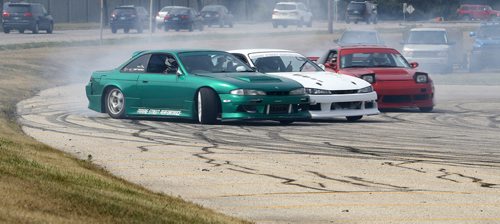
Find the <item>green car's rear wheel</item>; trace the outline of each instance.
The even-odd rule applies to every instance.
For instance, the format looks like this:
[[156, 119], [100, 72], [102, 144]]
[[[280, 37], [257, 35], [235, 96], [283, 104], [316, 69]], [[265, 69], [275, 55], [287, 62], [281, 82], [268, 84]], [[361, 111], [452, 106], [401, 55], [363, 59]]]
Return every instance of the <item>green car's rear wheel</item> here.
[[117, 119], [124, 118], [125, 116], [125, 99], [124, 95], [120, 89], [116, 88], [112, 88], [107, 92], [105, 101], [106, 105], [106, 111], [109, 115], [111, 117]]
[[213, 124], [217, 123], [217, 119], [219, 112], [219, 107], [220, 101], [216, 93], [212, 89], [206, 88], [202, 88], [198, 91], [197, 98], [197, 115], [198, 121], [202, 124]]

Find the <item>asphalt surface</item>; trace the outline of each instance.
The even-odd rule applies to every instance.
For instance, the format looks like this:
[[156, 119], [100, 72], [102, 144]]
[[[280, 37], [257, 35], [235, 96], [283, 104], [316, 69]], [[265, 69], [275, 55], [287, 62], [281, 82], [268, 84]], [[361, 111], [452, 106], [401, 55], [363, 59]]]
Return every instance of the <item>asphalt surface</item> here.
[[[200, 125], [187, 120], [161, 119], [130, 119], [116, 120], [88, 110], [82, 81], [89, 77], [87, 71], [99, 69], [110, 61], [117, 63], [138, 48], [150, 48], [159, 44], [96, 47], [84, 50], [76, 48], [78, 59], [66, 58], [69, 68], [61, 68], [60, 73], [73, 72], [78, 74], [79, 83], [46, 90], [18, 104], [19, 121], [26, 133], [43, 142], [83, 159], [90, 160], [118, 176], [156, 191], [178, 196], [225, 213], [260, 223], [500, 223], [500, 138], [500, 85], [472, 85], [468, 78], [485, 79], [499, 72], [471, 74], [453, 86], [441, 81], [436, 86], [437, 107], [433, 113], [420, 113], [416, 110], [393, 110], [352, 123], [339, 119], [324, 121], [300, 122], [285, 127], [274, 121], [254, 122], [232, 122], [211, 126]], [[268, 36], [255, 40], [251, 38], [233, 38], [205, 41], [179, 41], [171, 44], [177, 47], [205, 47], [227, 49], [246, 47], [263, 47], [286, 48], [303, 52], [315, 52], [327, 42], [331, 44], [331, 36], [316, 36], [291, 35], [278, 38]], [[461, 76], [467, 73], [459, 72], [455, 74], [438, 75], [439, 80]], [[398, 34], [390, 34], [385, 37], [393, 42], [399, 38]], [[47, 64], [59, 57], [48, 57]], [[105, 55], [113, 58], [100, 61]], [[92, 61], [92, 66], [82, 66]], [[115, 55], [106, 55], [115, 50]]]

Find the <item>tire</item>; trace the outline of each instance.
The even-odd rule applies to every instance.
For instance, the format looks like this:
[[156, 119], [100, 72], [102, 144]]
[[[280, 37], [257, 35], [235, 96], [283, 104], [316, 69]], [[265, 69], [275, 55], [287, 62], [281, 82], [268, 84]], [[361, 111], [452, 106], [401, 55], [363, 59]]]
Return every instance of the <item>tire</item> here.
[[120, 119], [125, 117], [125, 97], [121, 90], [115, 87], [114, 87], [110, 89], [110, 90], [106, 92], [105, 103], [106, 112], [107, 112], [109, 116], [115, 119]]
[[347, 121], [352, 122], [358, 121], [358, 120], [362, 119], [363, 116], [348, 116], [346, 117]]
[[5, 34], [9, 34], [10, 33], [10, 29], [8, 29], [4, 28], [3, 30]]
[[193, 32], [194, 29], [193, 28], [194, 25], [192, 24], [190, 24], [188, 30], [190, 31], [188, 32]]
[[129, 33], [130, 29], [131, 28], [124, 28], [124, 33]]
[[196, 109], [196, 117], [199, 123], [204, 124], [216, 124], [218, 120], [217, 119], [219, 112], [220, 105], [220, 101], [216, 93], [212, 89], [206, 88], [202, 88], [197, 92]]
[[169, 27], [165, 25], [164, 27], [164, 31], [167, 32], [169, 31]]
[[24, 33], [26, 31], [24, 29], [20, 29], [19, 32], [20, 33]]
[[289, 120], [281, 120], [279, 121], [281, 125], [289, 125], [293, 123], [295, 121]]
[[226, 25], [225, 24], [223, 20], [222, 19], [219, 23], [219, 27], [222, 28]]
[[346, 19], [346, 23], [349, 24], [350, 24], [351, 21], [350, 20], [348, 16]]
[[112, 26], [111, 28], [111, 32], [114, 34], [118, 33], [117, 32], [117, 28]]
[[39, 32], [39, 27], [38, 23], [35, 23], [35, 24], [32, 31], [33, 34], [38, 34]]
[[205, 25], [201, 24], [199, 26], [199, 31], [203, 31], [204, 30], [204, 26]]
[[433, 106], [429, 107], [419, 107], [419, 110], [422, 112], [426, 112], [427, 113], [432, 111], [433, 110]]
[[357, 24], [358, 22], [358, 20], [356, 20], [355, 19], [354, 24]]
[[54, 26], [52, 22], [49, 26], [50, 27], [46, 30], [47, 34], [52, 34], [53, 32]]

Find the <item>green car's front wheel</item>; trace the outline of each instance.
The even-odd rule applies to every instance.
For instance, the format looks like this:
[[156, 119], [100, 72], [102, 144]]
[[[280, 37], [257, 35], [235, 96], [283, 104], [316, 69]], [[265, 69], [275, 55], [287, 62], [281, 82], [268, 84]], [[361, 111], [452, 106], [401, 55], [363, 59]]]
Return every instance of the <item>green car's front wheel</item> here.
[[219, 107], [220, 101], [216, 93], [212, 89], [206, 88], [202, 88], [198, 91], [197, 98], [197, 115], [198, 121], [202, 124], [213, 124], [217, 123], [217, 119], [219, 112]]
[[120, 89], [116, 88], [112, 88], [107, 92], [105, 101], [106, 105], [106, 111], [109, 115], [111, 117], [116, 119], [120, 119], [125, 117], [125, 99], [124, 95]]

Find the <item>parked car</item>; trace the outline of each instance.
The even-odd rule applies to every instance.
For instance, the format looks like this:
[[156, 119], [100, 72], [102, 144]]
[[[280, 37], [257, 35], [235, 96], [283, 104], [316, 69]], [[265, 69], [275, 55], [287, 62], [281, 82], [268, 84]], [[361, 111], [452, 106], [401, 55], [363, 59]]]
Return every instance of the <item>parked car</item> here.
[[494, 10], [488, 5], [480, 5], [466, 4], [462, 4], [457, 10], [457, 16], [463, 20], [469, 21], [472, 20], [488, 20], [493, 18], [500, 17], [500, 11]]
[[362, 21], [366, 22], [367, 24], [374, 23], [372, 24], [377, 24], [378, 20], [377, 5], [369, 1], [362, 1], [364, 2], [356, 1], [351, 1], [348, 5], [345, 13], [346, 17], [345, 21], [349, 24], [351, 21], [355, 23]]
[[191, 32], [195, 29], [202, 31], [204, 27], [203, 20], [199, 13], [195, 9], [186, 7], [178, 7], [170, 10], [168, 14], [164, 18], [164, 24], [163, 26], [165, 31], [172, 29], [178, 31], [182, 29], [189, 30]]
[[110, 21], [110, 25], [112, 33], [116, 33], [118, 29], [123, 29], [124, 33], [128, 33], [130, 29], [136, 29], [138, 33], [142, 33], [144, 29], [148, 28], [149, 24], [149, 15], [147, 11], [144, 7], [140, 7], [131, 5], [122, 6], [116, 7], [113, 11], [111, 15]]
[[295, 80], [304, 86], [306, 91], [310, 98], [309, 112], [312, 119], [320, 119], [340, 117], [346, 117], [348, 121], [355, 121], [360, 119], [366, 115], [375, 115], [379, 113], [376, 101], [377, 95], [373, 90], [371, 84], [361, 79], [354, 77], [325, 71], [315, 63], [311, 61], [304, 56], [292, 51], [271, 49], [245, 49], [228, 51], [252, 67], [256, 67], [257, 71], [265, 73]]
[[275, 6], [272, 16], [272, 22], [274, 29], [281, 25], [286, 28], [289, 25], [296, 25], [300, 28], [304, 25], [311, 28], [313, 20], [313, 16], [310, 10], [306, 6], [306, 5], [300, 2], [278, 2]]
[[225, 6], [221, 5], [206, 5], [200, 12], [205, 24], [210, 27], [213, 25], [219, 25], [221, 28], [227, 25], [227, 26], [232, 28], [234, 25], [234, 17], [228, 10]]
[[335, 42], [340, 45], [349, 45], [366, 44], [371, 45], [384, 44], [384, 42], [381, 38], [379, 34], [376, 30], [347, 30], [342, 33], [341, 38], [335, 41]]
[[482, 23], [476, 32], [471, 32], [470, 36], [474, 38], [473, 47], [469, 57], [469, 68], [471, 72], [475, 72], [479, 71], [484, 68], [491, 67], [499, 67], [498, 61], [500, 57], [500, 22], [495, 22], [493, 23]]
[[446, 30], [442, 28], [414, 28], [409, 31], [406, 39], [403, 43], [403, 54], [405, 58], [411, 61], [415, 61], [419, 63], [421, 67], [431, 71], [446, 73], [452, 72], [454, 64], [456, 60], [453, 47], [454, 43], [450, 41]]
[[168, 15], [171, 10], [177, 8], [184, 8], [184, 6], [165, 6], [158, 12], [155, 18], [155, 23], [157, 28], [159, 29], [163, 28], [164, 23], [165, 19], [165, 16]]
[[89, 101], [89, 108], [98, 112], [107, 113], [113, 118], [140, 117], [167, 117], [192, 119], [204, 124], [213, 124], [221, 120], [276, 120], [286, 125], [298, 119], [300, 120], [310, 118], [306, 108], [310, 101], [302, 85], [295, 81], [281, 77], [265, 75], [254, 71], [248, 66], [232, 55], [226, 52], [205, 50], [162, 50], [158, 51], [140, 51], [133, 54], [132, 58], [117, 68], [107, 71], [94, 71], [86, 88], [86, 94]]
[[11, 30], [17, 30], [21, 33], [24, 33], [25, 30], [31, 30], [35, 34], [39, 33], [39, 30], [45, 30], [48, 34], [53, 33], [54, 26], [54, 22], [53, 18], [46, 10], [43, 5], [36, 3], [4, 3], [4, 8], [2, 16], [2, 24], [4, 33], [10, 33]]
[[330, 49], [317, 60], [317, 63], [325, 65], [327, 71], [331, 71], [343, 74], [351, 75], [363, 79], [372, 84], [378, 96], [378, 109], [417, 107], [423, 112], [429, 112], [433, 110], [434, 106], [434, 88], [432, 78], [426, 73], [417, 71], [418, 63], [414, 62], [410, 63], [395, 49], [383, 46], [364, 46], [346, 46]]

